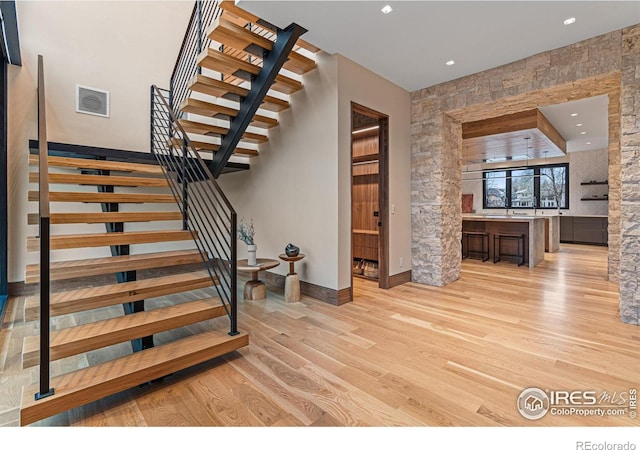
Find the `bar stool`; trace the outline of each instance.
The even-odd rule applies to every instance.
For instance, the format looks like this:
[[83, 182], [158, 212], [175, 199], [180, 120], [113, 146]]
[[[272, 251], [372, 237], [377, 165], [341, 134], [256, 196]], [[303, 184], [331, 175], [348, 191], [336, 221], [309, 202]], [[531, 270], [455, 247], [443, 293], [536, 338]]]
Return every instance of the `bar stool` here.
[[[473, 257], [473, 256], [478, 257], [484, 262], [489, 259], [489, 234], [486, 232], [480, 232], [462, 231], [463, 249], [466, 248], [466, 252], [463, 252], [462, 259]], [[470, 238], [476, 242], [480, 239], [481, 250], [477, 250], [477, 247], [473, 250], [470, 249]]]
[[[509, 258], [515, 258], [515, 261], [519, 267], [524, 264], [524, 242], [525, 238], [523, 234], [502, 234], [498, 233], [494, 235], [493, 253], [494, 255], [494, 264], [500, 261], [502, 257]], [[502, 253], [502, 240], [507, 241], [515, 241], [517, 244], [517, 253]]]

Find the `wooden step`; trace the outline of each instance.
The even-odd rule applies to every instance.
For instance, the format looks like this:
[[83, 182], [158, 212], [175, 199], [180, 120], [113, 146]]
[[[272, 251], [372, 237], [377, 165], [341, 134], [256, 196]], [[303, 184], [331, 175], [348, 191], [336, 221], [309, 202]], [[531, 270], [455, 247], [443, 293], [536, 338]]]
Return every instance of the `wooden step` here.
[[[81, 169], [89, 169], [106, 170], [122, 172], [133, 172], [151, 174], [162, 174], [163, 172], [161, 167], [157, 165], [100, 160], [77, 158], [48, 156], [48, 162], [50, 166], [61, 167], [67, 167]], [[39, 164], [39, 155], [29, 154], [29, 164], [33, 166]]]
[[[200, 74], [196, 74], [189, 83], [188, 88], [189, 90], [229, 100], [238, 101], [248, 96], [249, 90], [245, 88], [229, 83], [204, 76]], [[291, 106], [288, 101], [275, 97], [267, 95], [262, 103], [261, 108], [275, 112], [279, 112], [287, 109]]]
[[[250, 81], [252, 76], [256, 75], [260, 72], [261, 67], [225, 54], [212, 48], [208, 48], [201, 53], [197, 58], [197, 65], [221, 73], [234, 76], [245, 80]], [[291, 94], [302, 89], [302, 83], [299, 81], [281, 74], [278, 74], [271, 88], [279, 92], [286, 94]]]
[[[227, 134], [230, 128], [222, 127], [191, 120], [179, 119], [178, 121], [184, 130], [184, 132], [209, 136], [216, 136], [221, 137]], [[242, 140], [252, 143], [263, 143], [268, 141], [268, 136], [261, 134], [249, 132], [245, 132], [242, 137]]]
[[[212, 22], [206, 33], [210, 39], [221, 44], [246, 52], [262, 59], [265, 50], [268, 52], [272, 50], [274, 43], [273, 41], [257, 34], [244, 27], [226, 19], [222, 16]], [[308, 72], [316, 68], [316, 63], [311, 59], [292, 50], [283, 68], [299, 75], [303, 75]]]
[[[50, 300], [50, 313], [52, 317], [132, 302], [213, 286], [213, 282], [208, 272], [203, 270], [147, 279], [60, 292], [52, 294]], [[25, 319], [36, 320], [39, 316], [39, 296], [29, 296], [25, 301]]]
[[[74, 235], [59, 235], [50, 237], [50, 246], [51, 250], [55, 250], [79, 248], [111, 246], [116, 245], [127, 245], [192, 240], [192, 235], [190, 231], [176, 230], [160, 230], [156, 231], [121, 232], [107, 233], [101, 233]], [[27, 237], [27, 252], [39, 251], [39, 238], [35, 237]]]
[[[227, 13], [244, 21], [243, 26], [249, 23], [256, 24], [261, 22], [260, 18], [237, 6], [233, 0], [225, 0], [220, 3], [220, 7], [224, 12], [223, 18]], [[321, 50], [313, 45], [302, 39], [298, 39], [296, 45], [312, 53], [317, 53]]]
[[25, 426], [76, 407], [81, 406], [108, 396], [204, 362], [248, 345], [248, 334], [243, 332], [235, 336], [230, 336], [224, 331], [211, 331], [134, 353], [128, 356], [57, 377], [51, 380], [51, 387], [55, 389], [55, 394], [36, 401], [33, 396], [39, 391], [38, 386], [30, 386], [23, 389], [20, 417], [20, 426]]
[[[209, 142], [205, 142], [194, 139], [190, 139], [191, 143], [197, 151], [202, 152], [215, 152], [219, 150], [222, 145], [214, 143]], [[258, 156], [259, 152], [254, 149], [250, 149], [238, 146], [234, 150], [233, 154], [236, 155], [251, 157]], [[178, 139], [171, 139], [175, 149], [176, 148], [182, 148], [182, 141]]]
[[[168, 187], [168, 183], [165, 178], [139, 177], [112, 176], [110, 175], [88, 175], [71, 173], [69, 174], [49, 173], [49, 184], [56, 184], [98, 185], [111, 186], [144, 187]], [[29, 172], [29, 182], [39, 182], [39, 174], [36, 172]]]
[[[119, 193], [80, 192], [73, 192], [56, 191], [48, 193], [50, 202], [70, 202], [93, 203], [175, 203], [175, 197], [171, 194], [141, 194]], [[38, 191], [29, 191], [28, 196], [28, 201], [38, 201], [39, 197]]]
[[[166, 212], [122, 212], [90, 213], [51, 213], [50, 218], [50, 224], [77, 224], [100, 223], [121, 223], [138, 222], [169, 221], [182, 220], [182, 213], [178, 211]], [[28, 225], [36, 225], [40, 222], [38, 213], [28, 214]]]
[[[171, 267], [202, 262], [202, 258], [198, 250], [183, 250], [108, 257], [55, 262], [50, 263], [50, 280], [55, 281], [73, 279], [122, 272], [142, 270], [146, 269]], [[40, 264], [28, 264], [25, 271], [25, 284], [39, 283]], [[121, 213], [105, 213], [109, 214], [123, 214]]]
[[[239, 111], [236, 109], [204, 101], [191, 98], [186, 98], [180, 106], [180, 111], [184, 113], [189, 113], [217, 118], [223, 120], [229, 120], [233, 117], [236, 117]], [[278, 123], [277, 119], [260, 115], [255, 115], [250, 125], [255, 127], [266, 128], [271, 128], [277, 125]]]
[[[177, 304], [81, 325], [51, 332], [50, 339], [50, 360], [53, 361], [148, 336], [226, 315], [225, 309], [220, 303], [219, 298], [209, 298]], [[26, 336], [23, 345], [23, 370], [39, 365], [40, 351], [40, 336]]]

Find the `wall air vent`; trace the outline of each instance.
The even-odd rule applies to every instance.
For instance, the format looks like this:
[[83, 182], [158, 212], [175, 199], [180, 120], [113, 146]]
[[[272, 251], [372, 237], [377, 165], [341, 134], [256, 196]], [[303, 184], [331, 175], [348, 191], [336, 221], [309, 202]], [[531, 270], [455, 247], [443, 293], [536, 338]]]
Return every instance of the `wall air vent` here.
[[100, 116], [103, 117], [109, 117], [109, 93], [110, 92], [94, 88], [76, 85], [76, 112]]

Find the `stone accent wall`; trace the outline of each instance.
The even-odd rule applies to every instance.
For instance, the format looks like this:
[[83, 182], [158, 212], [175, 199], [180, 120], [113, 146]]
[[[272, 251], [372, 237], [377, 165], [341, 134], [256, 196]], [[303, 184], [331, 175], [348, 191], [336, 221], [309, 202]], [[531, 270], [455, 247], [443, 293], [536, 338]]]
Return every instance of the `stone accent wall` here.
[[[639, 245], [636, 237], [640, 234], [640, 193], [637, 188], [640, 181], [640, 118], [636, 118], [636, 111], [640, 110], [640, 24], [626, 29], [613, 32], [479, 73], [417, 91], [412, 93], [412, 271], [413, 281], [439, 286], [455, 281], [460, 275], [461, 182], [460, 165], [462, 154], [460, 127], [463, 123], [599, 95], [609, 95], [609, 279], [621, 282], [621, 314], [624, 321], [638, 324], [638, 278], [636, 267], [640, 268]], [[621, 223], [624, 228], [621, 254]], [[635, 315], [629, 311], [628, 304], [635, 308]], [[621, 89], [623, 119], [621, 123]]]
[[623, 30], [622, 36], [622, 93], [621, 97], [622, 133], [620, 137], [621, 151], [621, 233], [620, 313], [623, 322], [640, 324], [640, 25]]

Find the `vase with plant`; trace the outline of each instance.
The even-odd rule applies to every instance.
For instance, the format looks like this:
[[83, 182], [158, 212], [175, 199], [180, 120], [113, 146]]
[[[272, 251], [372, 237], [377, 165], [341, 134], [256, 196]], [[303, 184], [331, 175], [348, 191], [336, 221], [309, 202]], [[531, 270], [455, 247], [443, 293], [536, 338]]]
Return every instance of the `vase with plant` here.
[[240, 222], [238, 229], [238, 236], [240, 240], [244, 242], [247, 246], [248, 256], [248, 265], [253, 266], [257, 265], [257, 261], [256, 256], [257, 246], [254, 241], [255, 230], [254, 228], [253, 219], [247, 221], [243, 218]]

